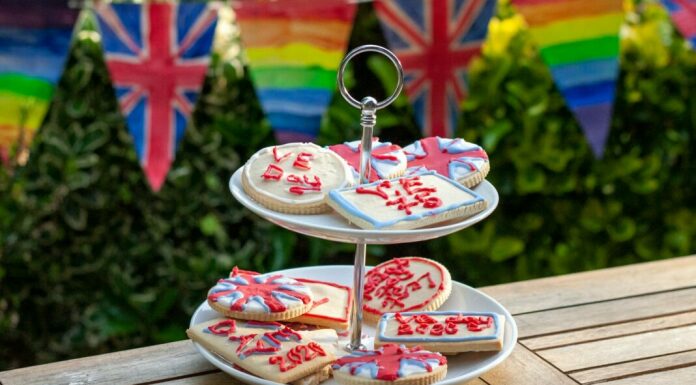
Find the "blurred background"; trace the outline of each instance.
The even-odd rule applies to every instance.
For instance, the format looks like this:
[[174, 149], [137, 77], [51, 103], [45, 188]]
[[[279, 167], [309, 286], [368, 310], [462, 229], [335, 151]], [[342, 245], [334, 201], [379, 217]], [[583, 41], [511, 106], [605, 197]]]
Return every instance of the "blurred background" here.
[[[82, 12], [66, 64], [47, 115], [30, 146], [28, 158], [17, 157], [0, 170], [0, 347], [0, 370], [181, 339], [192, 312], [202, 301], [209, 286], [234, 266], [263, 272], [290, 267], [352, 263], [354, 245], [328, 242], [297, 235], [260, 219], [235, 201], [227, 189], [228, 178], [254, 151], [274, 143], [273, 132], [255, 95], [233, 12], [221, 10], [210, 64], [199, 100], [161, 191], [153, 193], [143, 175], [105, 66], [95, 15]], [[368, 265], [398, 256], [419, 255], [443, 261], [455, 279], [475, 287], [691, 254], [696, 250], [696, 53], [674, 27], [667, 11], [658, 1], [625, 1], [625, 20], [620, 32], [620, 70], [611, 129], [603, 158], [595, 157], [542, 59], [523, 18], [504, 0], [499, 2], [480, 57], [469, 67], [469, 95], [461, 106], [456, 136], [482, 145], [492, 158], [489, 179], [499, 191], [502, 203], [490, 218], [472, 228], [426, 243], [368, 247]], [[378, 56], [360, 55], [349, 69], [347, 81], [353, 95], [371, 95], [381, 99], [394, 88], [392, 64]], [[376, 133], [382, 139], [405, 146], [421, 136], [408, 99], [403, 95], [390, 107], [379, 112]], [[318, 144], [327, 145], [360, 138], [359, 113], [335, 93], [321, 124]], [[370, 2], [358, 6], [348, 49], [364, 44], [387, 44]]]

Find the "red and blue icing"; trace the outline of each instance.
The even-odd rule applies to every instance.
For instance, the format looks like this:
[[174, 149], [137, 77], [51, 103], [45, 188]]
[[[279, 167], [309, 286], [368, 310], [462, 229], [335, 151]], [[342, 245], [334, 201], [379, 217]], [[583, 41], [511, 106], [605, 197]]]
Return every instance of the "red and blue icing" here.
[[[386, 313], [381, 316], [377, 329], [379, 341], [398, 343], [438, 343], [494, 340], [500, 337], [499, 320], [499, 314], [488, 312], [435, 311], [428, 312], [408, 312]], [[386, 336], [387, 323], [394, 319], [399, 325], [396, 336]], [[493, 329], [492, 334], [480, 335], [476, 334], [488, 329]]]
[[436, 137], [429, 137], [417, 141], [403, 149], [408, 161], [406, 175], [412, 175], [427, 170], [435, 171], [442, 175], [456, 180], [460, 180], [481, 169], [484, 163], [488, 162], [488, 157], [486, 152], [479, 146], [459, 138], [452, 139]]
[[[333, 190], [329, 192], [329, 198], [342, 208], [348, 214], [362, 219], [378, 229], [395, 225], [400, 222], [418, 220], [428, 216], [437, 215], [464, 206], [471, 205], [484, 200], [482, 196], [456, 182], [433, 171], [424, 173], [365, 184], [354, 187]], [[372, 195], [377, 196], [383, 200], [385, 205], [393, 207], [395, 211], [403, 212], [403, 216], [388, 220], [380, 220], [366, 211], [359, 208], [343, 196], [344, 192], [355, 191], [359, 196]], [[437, 189], [422, 182], [423, 177], [431, 175], [440, 179], [457, 189], [467, 193], [471, 198], [444, 205], [441, 198], [437, 194]], [[426, 208], [415, 214], [411, 208], [418, 206]]]
[[312, 300], [310, 288], [295, 280], [279, 274], [262, 274], [240, 270], [235, 267], [229, 278], [222, 279], [208, 292], [208, 301], [216, 302], [228, 307], [232, 311], [246, 311], [251, 310], [262, 311], [267, 313], [284, 312], [291, 306], [298, 306], [310, 303]]
[[431, 372], [436, 368], [447, 364], [446, 358], [440, 354], [421, 349], [417, 347], [411, 348], [394, 344], [387, 344], [376, 350], [357, 350], [348, 355], [338, 359], [332, 366], [332, 370], [360, 377], [388, 381], [392, 381], [412, 375]]
[[[387, 142], [379, 142], [378, 138], [372, 138], [373, 142], [370, 162], [371, 170], [369, 181], [372, 182], [391, 177], [394, 175], [400, 175], [402, 171], [406, 169], [407, 159], [401, 147]], [[333, 151], [346, 160], [348, 164], [352, 167], [356, 180], [359, 176], [361, 144], [360, 140], [329, 146], [328, 148]]]

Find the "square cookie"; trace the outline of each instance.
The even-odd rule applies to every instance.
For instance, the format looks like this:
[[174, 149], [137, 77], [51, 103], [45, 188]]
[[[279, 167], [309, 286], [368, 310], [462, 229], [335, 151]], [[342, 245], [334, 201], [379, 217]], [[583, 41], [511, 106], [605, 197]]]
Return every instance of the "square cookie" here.
[[289, 321], [321, 326], [339, 330], [347, 330], [350, 323], [350, 317], [352, 302], [352, 291], [349, 287], [330, 282], [298, 278], [296, 280], [310, 288], [314, 299], [314, 304], [311, 310]]
[[349, 188], [331, 190], [329, 194], [328, 204], [338, 213], [352, 223], [364, 229], [413, 229], [452, 219], [470, 216], [484, 210], [488, 204], [482, 196], [452, 180], [434, 172], [426, 172], [420, 174], [376, 182]]

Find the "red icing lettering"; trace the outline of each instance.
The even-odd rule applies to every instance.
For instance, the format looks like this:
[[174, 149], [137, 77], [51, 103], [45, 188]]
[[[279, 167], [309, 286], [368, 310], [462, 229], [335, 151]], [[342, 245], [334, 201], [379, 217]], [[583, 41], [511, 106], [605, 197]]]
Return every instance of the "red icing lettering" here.
[[288, 152], [288, 153], [282, 155], [282, 156], [278, 154], [277, 147], [274, 146], [272, 151], [274, 159], [276, 163], [279, 163], [290, 157], [292, 154], [292, 152]]
[[413, 333], [411, 326], [406, 323], [402, 324], [400, 324], [397, 331], [397, 335], [412, 335]]
[[428, 208], [436, 208], [441, 206], [442, 202], [439, 198], [435, 197], [427, 197], [423, 203], [423, 207]]
[[212, 333], [218, 335], [229, 335], [236, 332], [236, 325], [235, 320], [231, 319], [226, 319], [208, 327], [208, 330]]
[[264, 179], [268, 180], [270, 179], [275, 180], [279, 180], [282, 178], [283, 174], [283, 170], [279, 167], [273, 164], [269, 164], [266, 170], [262, 176]]
[[[303, 363], [308, 362], [319, 356], [326, 356], [325, 352], [321, 346], [315, 342], [311, 342], [306, 345], [297, 345], [289, 350], [284, 357], [280, 355], [270, 357], [268, 361], [270, 365], [278, 365], [280, 371], [283, 372], [290, 370]], [[286, 362], [286, 358], [289, 363]]]
[[302, 153], [298, 154], [293, 164], [293, 167], [303, 170], [310, 170], [311, 168], [309, 164], [309, 161], [313, 159], [313, 154], [305, 152], [300, 152]]
[[410, 348], [400, 347], [395, 344], [386, 344], [380, 349], [375, 351], [376, 354], [368, 354], [357, 356], [349, 355], [338, 359], [335, 364], [339, 366], [349, 365], [350, 369], [350, 373], [354, 375], [364, 364], [372, 365], [374, 363], [378, 369], [376, 376], [377, 380], [394, 381], [399, 378], [399, 370], [401, 366], [401, 360], [416, 361], [420, 362], [427, 371], [431, 372], [433, 368], [428, 361], [437, 360], [439, 365], [444, 365], [448, 362], [445, 357], [437, 353], [424, 352], [418, 347]]
[[313, 187], [320, 187], [321, 185], [321, 181], [319, 177], [315, 175], [314, 176], [314, 181], [310, 181], [307, 175], [304, 175], [303, 179], [304, 183]]
[[299, 176], [294, 174], [291, 174], [287, 176], [286, 181], [290, 183], [298, 184], [302, 184], [303, 182], [303, 181]]
[[430, 330], [430, 334], [435, 336], [439, 336], [443, 335], [443, 334], [445, 327], [443, 324], [437, 323], [438, 324], [434, 324]]
[[292, 363], [289, 367], [285, 361], [285, 357], [281, 356], [273, 356], [269, 358], [269, 364], [274, 365], [278, 365], [280, 371], [283, 372], [294, 368], [296, 365]]
[[306, 192], [320, 192], [321, 188], [317, 187], [293, 186], [289, 188], [289, 192], [298, 195], [302, 195]]

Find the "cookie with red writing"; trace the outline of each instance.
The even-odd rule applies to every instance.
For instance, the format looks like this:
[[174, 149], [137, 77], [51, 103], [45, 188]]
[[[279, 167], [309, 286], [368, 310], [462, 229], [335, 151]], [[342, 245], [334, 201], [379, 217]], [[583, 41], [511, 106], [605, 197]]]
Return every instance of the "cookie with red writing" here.
[[[401, 147], [388, 142], [381, 142], [376, 137], [372, 139], [372, 148], [370, 161], [371, 171], [369, 181], [373, 182], [382, 179], [392, 179], [403, 175], [407, 167], [407, 159], [405, 154]], [[360, 160], [361, 146], [361, 140], [340, 144], [327, 147], [342, 157], [353, 169], [354, 174], [356, 181], [359, 177]]]
[[414, 229], [450, 220], [456, 220], [473, 215], [484, 210], [487, 206], [487, 202], [482, 196], [454, 181], [432, 171], [412, 176], [375, 182], [354, 187], [333, 190], [329, 194], [328, 204], [339, 214], [355, 225], [365, 229]]
[[435, 137], [428, 137], [417, 141], [404, 148], [408, 163], [407, 176], [424, 171], [435, 171], [458, 182], [467, 188], [475, 186], [485, 179], [490, 169], [490, 165], [488, 155], [482, 147], [459, 138], [454, 139]]
[[323, 326], [338, 330], [344, 330], [348, 329], [350, 321], [350, 313], [352, 302], [352, 291], [350, 287], [329, 282], [307, 279], [297, 278], [297, 281], [309, 287], [314, 298], [312, 307], [309, 311], [289, 321], [313, 325]]
[[208, 292], [208, 304], [216, 311], [226, 316], [241, 319], [264, 321], [286, 320], [297, 317], [310, 310], [313, 304], [313, 296], [310, 288], [294, 279], [275, 273], [262, 274], [240, 270], [235, 267], [228, 278], [220, 279]]
[[486, 312], [440, 311], [422, 312], [387, 313], [382, 316], [379, 322], [375, 339], [375, 346], [380, 346], [387, 343], [396, 343], [408, 346], [419, 346], [429, 350], [447, 354], [474, 351], [500, 351], [503, 346], [505, 316], [496, 313]]
[[341, 384], [348, 385], [367, 385], [388, 384], [411, 385], [427, 385], [441, 380], [446, 376], [447, 368], [447, 359], [439, 353], [430, 352], [417, 347], [411, 348], [394, 344], [387, 344], [375, 350], [357, 350], [350, 354], [339, 358], [332, 366], [334, 378]]
[[269, 209], [285, 213], [298, 214], [312, 214], [330, 211], [325, 202], [327, 193], [333, 189], [342, 188], [352, 185], [354, 180], [351, 168], [343, 159], [334, 152], [311, 143], [290, 143], [288, 144], [264, 148], [252, 156], [245, 165], [242, 174], [242, 185], [245, 192], [253, 199]]
[[384, 313], [393, 312], [422, 311], [429, 311], [438, 309], [447, 299], [451, 292], [452, 282], [450, 273], [443, 265], [433, 260], [420, 257], [401, 257], [384, 262], [376, 266], [366, 273], [363, 298], [363, 317], [368, 323], [376, 324]]
[[[186, 331], [189, 338], [226, 360], [259, 377], [280, 383], [288, 383], [302, 379], [320, 371], [336, 359], [333, 353], [336, 349], [337, 338], [335, 330], [325, 329], [313, 331], [295, 331], [277, 322], [242, 321], [225, 318], [219, 318], [192, 326]], [[320, 343], [319, 340], [330, 341], [332, 343]]]

